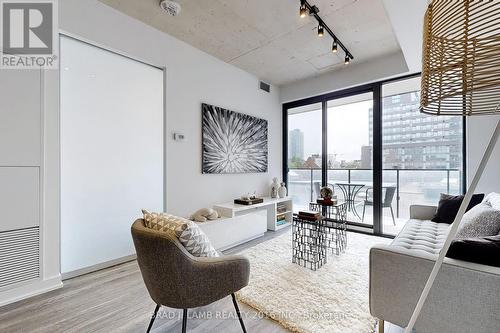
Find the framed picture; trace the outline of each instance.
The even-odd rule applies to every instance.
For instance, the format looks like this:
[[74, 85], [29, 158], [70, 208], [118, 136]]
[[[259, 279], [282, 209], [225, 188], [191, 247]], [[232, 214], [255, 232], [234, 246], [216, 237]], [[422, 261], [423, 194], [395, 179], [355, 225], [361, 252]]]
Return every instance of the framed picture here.
[[268, 168], [268, 124], [267, 120], [262, 119], [206, 104], [202, 104], [202, 173], [207, 174], [254, 173], [267, 172]]

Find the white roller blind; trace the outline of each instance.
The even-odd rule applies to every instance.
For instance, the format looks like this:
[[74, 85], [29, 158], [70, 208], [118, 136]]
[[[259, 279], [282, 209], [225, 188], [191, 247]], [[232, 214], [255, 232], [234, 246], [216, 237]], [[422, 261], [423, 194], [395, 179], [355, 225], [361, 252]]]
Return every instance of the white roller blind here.
[[146, 208], [161, 211], [163, 207], [164, 169], [163, 155], [164, 151], [164, 82], [162, 70], [68, 37], [61, 37], [61, 265], [63, 274], [123, 257], [135, 253], [129, 229], [134, 220], [141, 215], [140, 208]]

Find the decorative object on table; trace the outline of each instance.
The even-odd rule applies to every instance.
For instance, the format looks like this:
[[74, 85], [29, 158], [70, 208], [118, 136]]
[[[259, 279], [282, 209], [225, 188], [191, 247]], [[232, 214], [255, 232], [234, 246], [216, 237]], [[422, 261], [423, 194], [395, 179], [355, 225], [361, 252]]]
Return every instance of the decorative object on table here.
[[320, 195], [322, 199], [326, 199], [326, 201], [331, 200], [334, 194], [334, 192], [332, 188], [328, 186], [325, 186], [320, 189]]
[[285, 198], [287, 195], [287, 189], [284, 182], [282, 182], [281, 185], [278, 190], [278, 194], [279, 198]]
[[312, 211], [299, 211], [297, 215], [299, 218], [310, 221], [317, 221], [321, 219], [321, 213], [318, 211], [314, 211], [310, 210]]
[[252, 205], [261, 203], [265, 202], [263, 198], [251, 197], [250, 198], [246, 198], [234, 199], [234, 203], [236, 204], [245, 205]]
[[278, 194], [278, 190], [280, 186], [277, 176], [273, 178], [273, 184], [272, 182], [270, 194], [271, 198], [277, 198]]
[[250, 173], [267, 172], [268, 168], [268, 124], [267, 120], [262, 119], [206, 104], [202, 104], [202, 173], [209, 174]]
[[214, 220], [219, 218], [219, 216], [218, 212], [211, 208], [202, 208], [197, 211], [190, 216], [190, 220], [198, 222], [205, 222], [208, 220]]
[[[460, 1], [434, 0], [429, 4], [425, 15], [424, 26], [421, 104], [421, 112], [434, 115], [471, 116], [489, 114], [500, 115], [500, 42], [500, 21], [497, 16], [500, 11], [500, 1]], [[405, 331], [411, 333], [413, 328], [442, 265], [446, 254], [457, 231], [479, 181], [500, 135], [500, 119], [498, 122], [475, 174], [463, 200], [446, 239]]]

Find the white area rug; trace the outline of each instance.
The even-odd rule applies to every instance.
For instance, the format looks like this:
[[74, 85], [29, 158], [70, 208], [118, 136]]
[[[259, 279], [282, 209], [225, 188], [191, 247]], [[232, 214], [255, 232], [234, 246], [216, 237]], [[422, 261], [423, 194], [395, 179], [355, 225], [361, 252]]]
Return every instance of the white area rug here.
[[250, 284], [238, 293], [238, 297], [241, 301], [262, 312], [293, 332], [318, 333], [322, 332], [335, 333], [369, 333], [374, 331], [375, 319], [369, 313], [368, 293], [369, 275], [369, 250], [374, 244], [389, 243], [388, 239], [353, 233], [349, 233], [347, 251], [339, 256], [328, 253], [328, 263], [315, 272], [291, 262], [291, 234], [285, 234], [246, 250], [240, 253], [249, 258], [251, 265]]

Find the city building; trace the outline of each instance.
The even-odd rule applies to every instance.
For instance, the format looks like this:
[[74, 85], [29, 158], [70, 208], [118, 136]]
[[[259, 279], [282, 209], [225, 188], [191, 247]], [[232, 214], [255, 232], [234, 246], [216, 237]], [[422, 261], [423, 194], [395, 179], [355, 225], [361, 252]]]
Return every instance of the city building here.
[[304, 133], [299, 129], [295, 129], [291, 131], [290, 130], [289, 139], [289, 152], [288, 152], [290, 160], [298, 160], [303, 161], [304, 159]]
[[[382, 131], [383, 135], [383, 169], [460, 169], [462, 162], [462, 118], [445, 116], [438, 117], [425, 115], [419, 112], [420, 102], [420, 91], [383, 97]], [[373, 146], [373, 126], [372, 119], [373, 109], [369, 113], [370, 146]], [[364, 147], [362, 153], [362, 165], [368, 165], [368, 160], [366, 156], [368, 149]]]

